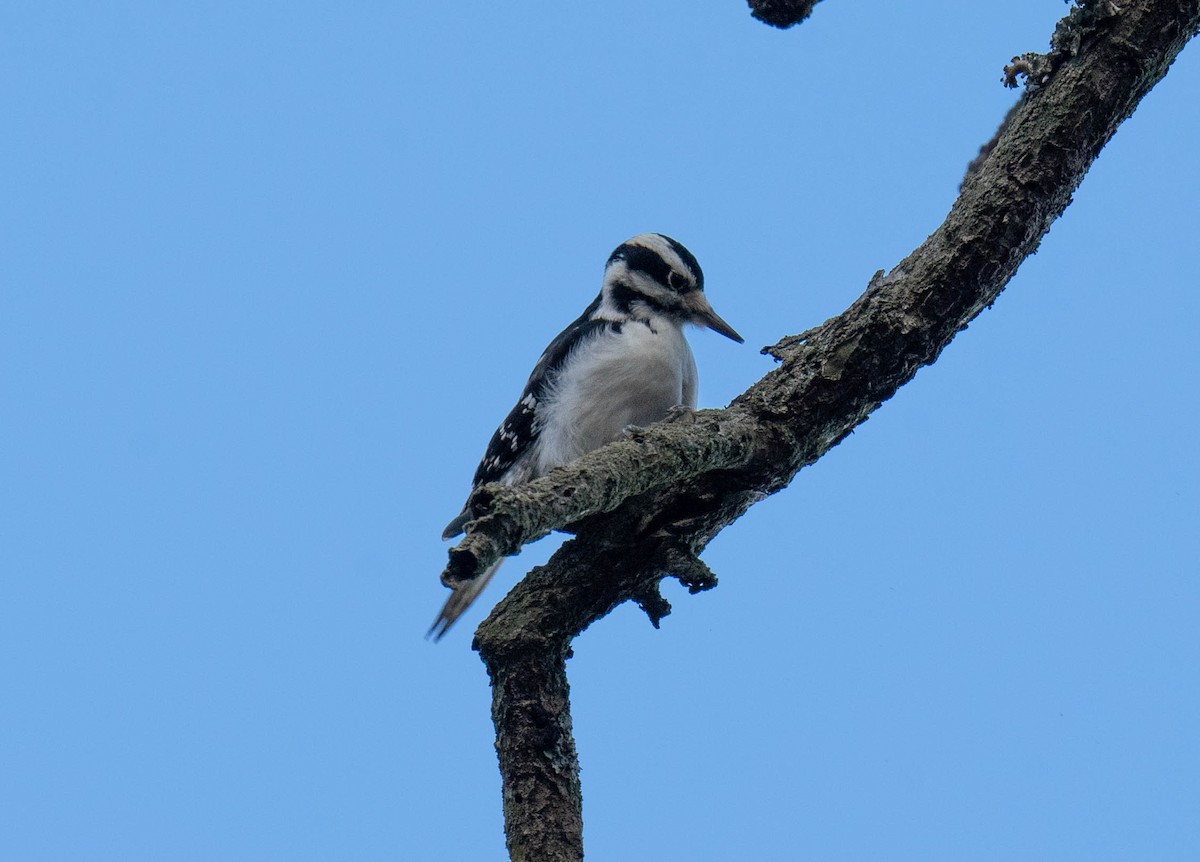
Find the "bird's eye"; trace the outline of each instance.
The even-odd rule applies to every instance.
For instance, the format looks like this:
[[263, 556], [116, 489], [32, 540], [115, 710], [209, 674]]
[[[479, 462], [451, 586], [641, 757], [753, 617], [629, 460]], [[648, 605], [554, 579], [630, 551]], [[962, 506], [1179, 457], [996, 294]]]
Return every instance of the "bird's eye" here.
[[678, 291], [682, 291], [686, 290], [688, 285], [685, 277], [681, 274], [673, 270], [668, 273], [668, 282], [669, 286]]

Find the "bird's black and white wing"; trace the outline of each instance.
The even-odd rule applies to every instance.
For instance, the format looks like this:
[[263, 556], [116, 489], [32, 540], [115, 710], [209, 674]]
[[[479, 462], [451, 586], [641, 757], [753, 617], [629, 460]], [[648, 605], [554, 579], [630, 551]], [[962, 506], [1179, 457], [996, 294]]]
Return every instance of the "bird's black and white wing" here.
[[[554, 385], [559, 371], [573, 350], [590, 338], [601, 332], [609, 325], [607, 321], [590, 319], [598, 303], [598, 299], [575, 321], [558, 335], [543, 352], [532, 372], [519, 400], [494, 433], [473, 478], [472, 491], [482, 485], [494, 482], [516, 484], [538, 478], [537, 449], [545, 418], [544, 408], [553, 394]], [[459, 535], [471, 515], [469, 504], [448, 524], [443, 533], [444, 540]]]
[[[583, 315], [555, 338], [542, 354], [527, 383], [520, 399], [493, 435], [472, 482], [472, 490], [490, 482], [514, 484], [536, 478], [539, 473], [538, 451], [545, 416], [544, 409], [552, 395], [558, 373], [573, 351], [586, 341], [607, 329], [609, 322], [590, 319], [598, 302], [590, 305]], [[470, 581], [453, 586], [453, 592], [440, 611], [429, 632], [435, 640], [440, 639], [486, 586], [503, 561], [497, 561]], [[448, 539], [460, 534], [472, 515], [469, 498], [461, 513], [447, 525], [442, 538]]]

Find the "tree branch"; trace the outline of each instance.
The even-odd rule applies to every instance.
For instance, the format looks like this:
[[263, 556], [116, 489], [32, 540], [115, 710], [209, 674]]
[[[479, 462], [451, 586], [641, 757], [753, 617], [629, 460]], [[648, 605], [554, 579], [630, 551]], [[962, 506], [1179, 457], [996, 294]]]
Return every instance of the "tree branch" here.
[[696, 591], [716, 582], [697, 556], [715, 535], [762, 498], [786, 487], [797, 472], [833, 447], [943, 349], [976, 316], [995, 301], [1022, 261], [1036, 248], [1109, 138], [1159, 79], [1200, 24], [1200, 0], [1132, 0], [1113, 15], [1113, 4], [1103, 0], [1103, 14], [1067, 17], [1055, 33], [1055, 44], [1069, 44], [1073, 50], [1038, 78], [969, 173], [945, 221], [925, 242], [888, 273], [878, 272], [850, 309], [814, 329], [765, 349], [782, 363], [721, 411], [701, 411], [692, 422], [655, 426], [522, 488], [486, 487], [473, 502], [477, 515], [442, 578], [453, 582], [547, 531], [571, 524], [576, 537], [516, 586], [479, 627], [474, 644], [491, 674], [509, 849], [514, 860], [581, 860], [581, 802], [564, 664], [574, 637], [626, 599], [640, 602], [655, 622], [670, 609], [656, 589], [662, 577], [674, 574]]
[[646, 429], [631, 429], [626, 440], [615, 442], [531, 482], [515, 486], [488, 484], [475, 491], [468, 503], [477, 517], [466, 525], [464, 538], [450, 552], [450, 561], [441, 578], [448, 587], [472, 579], [502, 556], [515, 553], [525, 544], [593, 515], [609, 512], [631, 497], [661, 486], [682, 481], [709, 471], [743, 466], [751, 457], [754, 440], [742, 416], [734, 412], [708, 410], [681, 414]]

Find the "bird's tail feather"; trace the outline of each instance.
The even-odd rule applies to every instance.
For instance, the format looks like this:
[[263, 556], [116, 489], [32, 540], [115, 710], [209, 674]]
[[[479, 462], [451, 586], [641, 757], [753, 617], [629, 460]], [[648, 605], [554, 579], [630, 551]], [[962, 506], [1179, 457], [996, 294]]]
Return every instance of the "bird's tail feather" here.
[[445, 603], [426, 636], [432, 637], [435, 642], [440, 640], [479, 595], [501, 565], [502, 559], [491, 565], [476, 577], [452, 587], [452, 593]]

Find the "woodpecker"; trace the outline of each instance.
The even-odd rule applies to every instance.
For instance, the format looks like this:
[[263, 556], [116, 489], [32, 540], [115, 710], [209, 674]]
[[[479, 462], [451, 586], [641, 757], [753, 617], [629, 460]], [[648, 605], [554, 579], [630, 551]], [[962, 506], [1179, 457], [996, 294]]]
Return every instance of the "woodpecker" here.
[[[703, 273], [694, 255], [676, 240], [658, 233], [636, 235], [616, 248], [607, 260], [600, 293], [577, 318], [550, 343], [536, 364], [518, 402], [493, 435], [473, 479], [472, 490], [490, 482], [512, 485], [530, 481], [619, 437], [628, 426], [645, 426], [664, 418], [674, 407], [696, 408], [697, 368], [682, 328], [688, 324], [707, 327], [741, 344], [744, 339], [713, 310], [705, 295]], [[436, 640], [442, 637], [484, 588], [499, 566], [499, 561], [468, 582], [456, 585], [429, 632]], [[445, 528], [443, 540], [459, 535], [472, 516], [468, 504]]]

